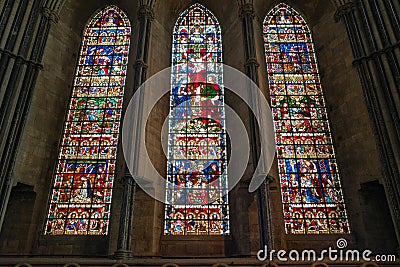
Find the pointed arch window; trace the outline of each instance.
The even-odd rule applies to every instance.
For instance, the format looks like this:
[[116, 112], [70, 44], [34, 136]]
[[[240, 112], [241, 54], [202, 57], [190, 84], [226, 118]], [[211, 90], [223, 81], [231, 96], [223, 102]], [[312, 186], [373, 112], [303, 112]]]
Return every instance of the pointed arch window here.
[[116, 160], [118, 139], [128, 57], [131, 29], [130, 23], [125, 13], [115, 6], [108, 6], [96, 14], [85, 27], [68, 111], [65, 123], [63, 136], [59, 151], [59, 158], [51, 194], [45, 233], [49, 235], [106, 235], [108, 231], [112, 193]]
[[291, 7], [282, 3], [272, 9], [265, 18], [263, 27], [269, 87], [276, 134], [277, 153], [285, 224], [285, 230], [287, 234], [324, 234], [335, 233], [340, 234], [349, 232], [349, 227], [331, 134], [321, 85], [311, 32], [302, 16]]
[[224, 123], [224, 99], [222, 61], [221, 31], [218, 21], [210, 11], [200, 4], [194, 4], [181, 14], [175, 25], [173, 35], [170, 112], [169, 126], [168, 167], [167, 173], [168, 181], [173, 185], [166, 189], [165, 226], [164, 231], [165, 235], [229, 235], [229, 224], [226, 169], [226, 137]]

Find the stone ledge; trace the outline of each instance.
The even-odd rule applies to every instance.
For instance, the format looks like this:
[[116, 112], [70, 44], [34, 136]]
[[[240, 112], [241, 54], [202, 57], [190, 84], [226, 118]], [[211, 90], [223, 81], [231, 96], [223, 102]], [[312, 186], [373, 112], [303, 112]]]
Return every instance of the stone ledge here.
[[27, 258], [21, 257], [0, 257], [0, 266], [15, 267], [35, 267], [33, 266], [52, 267], [82, 267], [100, 267], [104, 266], [117, 267], [122, 267], [150, 266], [157, 267], [184, 266], [188, 267], [201, 266], [207, 267], [220, 266], [226, 266], [249, 267], [255, 266], [262, 267], [270, 267], [268, 266], [281, 267], [304, 267], [308, 266], [313, 267], [340, 267], [338, 266], [355, 267], [400, 266], [400, 261], [377, 264], [373, 262], [368, 263], [364, 262], [359, 262], [355, 263], [349, 262], [340, 262], [329, 264], [320, 262], [316, 263], [310, 262], [300, 262], [292, 263], [275, 261], [271, 262], [266, 261], [262, 262], [253, 257], [243, 258], [172, 258], [136, 258], [125, 260], [115, 260], [107, 258], [82, 258], [60, 257], [31, 257]]

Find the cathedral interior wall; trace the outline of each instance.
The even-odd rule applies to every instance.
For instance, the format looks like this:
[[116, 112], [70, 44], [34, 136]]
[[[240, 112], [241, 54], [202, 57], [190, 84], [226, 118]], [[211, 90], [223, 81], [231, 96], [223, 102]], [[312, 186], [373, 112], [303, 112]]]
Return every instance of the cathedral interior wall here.
[[[48, 200], [66, 113], [68, 107], [83, 28], [94, 12], [110, 3], [118, 5], [128, 16], [132, 24], [132, 36], [126, 84], [125, 107], [133, 92], [135, 62], [138, 36], [137, 1], [113, 1], [97, 0], [79, 1], [67, 0], [61, 10], [59, 23], [52, 26], [43, 61], [44, 68], [39, 76], [14, 171], [14, 185], [9, 204], [9, 209], [0, 238], [0, 252], [6, 254], [79, 255], [112, 255], [116, 248], [122, 192], [123, 158], [120, 152], [116, 180], [114, 186], [110, 232], [109, 236], [43, 236]], [[382, 227], [383, 223], [390, 217], [386, 199], [381, 187], [382, 169], [358, 74], [352, 64], [353, 56], [344, 24], [334, 21], [335, 8], [330, 2], [314, 0], [309, 1], [289, 0], [285, 1], [302, 13], [309, 24], [313, 34], [324, 94], [328, 111], [352, 234], [347, 237], [353, 247], [374, 249], [384, 251], [394, 251], [396, 244], [392, 226]], [[251, 175], [252, 164], [250, 159], [248, 170], [237, 187], [230, 194], [232, 235], [228, 237], [186, 236], [163, 236], [164, 205], [153, 199], [139, 188], [136, 193], [135, 202], [133, 236], [133, 251], [136, 256], [217, 256], [232, 256], [255, 255], [259, 248], [259, 236], [256, 194], [247, 192], [248, 180]], [[175, 20], [191, 3], [185, 1], [163, 0], [156, 3], [151, 31], [147, 78], [170, 65], [172, 32]], [[222, 28], [223, 50], [224, 63], [245, 72], [244, 47], [241, 21], [235, 0], [223, 5], [218, 1], [200, 1], [216, 15]], [[338, 235], [286, 235], [284, 231], [279, 180], [276, 163], [271, 170], [271, 210], [273, 242], [277, 248], [295, 249], [299, 250], [313, 247], [324, 249], [336, 243]], [[168, 112], [169, 99], [166, 95], [153, 110], [151, 118], [147, 125], [146, 145], [153, 163], [161, 174], [166, 172], [166, 159], [160, 146], [160, 130]], [[266, 14], [278, 1], [255, 0], [255, 34], [260, 88], [268, 98], [268, 84], [262, 35], [262, 22]], [[226, 102], [236, 108], [248, 127], [248, 111], [234, 96], [227, 93]], [[384, 203], [379, 216], [373, 216], [372, 209], [381, 207], [375, 203]], [[16, 216], [15, 209], [24, 216]], [[384, 242], [391, 237], [391, 242]], [[22, 196], [22, 192], [30, 192]]]

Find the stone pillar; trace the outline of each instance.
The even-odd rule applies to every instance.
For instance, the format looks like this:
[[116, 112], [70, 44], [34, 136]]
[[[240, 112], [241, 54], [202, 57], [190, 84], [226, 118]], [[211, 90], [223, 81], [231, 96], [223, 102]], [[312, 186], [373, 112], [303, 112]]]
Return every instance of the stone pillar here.
[[332, 0], [337, 8], [335, 20], [342, 20], [346, 27], [354, 57], [353, 65], [357, 68], [362, 85], [364, 96], [377, 144], [383, 169], [383, 175], [382, 182], [384, 186], [394, 225], [398, 242], [400, 242], [400, 179], [399, 175], [400, 165], [400, 121], [399, 117], [400, 105], [400, 71], [399, 67], [400, 57], [400, 5], [398, 1], [386, 0], [382, 1], [374, 0]]
[[[28, 0], [21, 0], [19, 3], [10, 28], [9, 34], [8, 34], [4, 48], [1, 49], [0, 70], [0, 84], [2, 84], [4, 80], [6, 72], [11, 62], [10, 61], [12, 57], [14, 48], [17, 44], [17, 38], [22, 27], [22, 21], [25, 15], [25, 13], [28, 7]], [[10, 93], [6, 91], [6, 92], [0, 103], [0, 125], [4, 118], [4, 109], [5, 103], [10, 97]]]
[[[8, 49], [8, 54], [5, 49], [6, 55], [5, 53], [4, 58], [8, 57], [9, 62], [4, 62], [7, 69], [12, 69], [9, 79], [3, 82], [4, 85], [3, 90], [5, 90], [4, 95], [3, 101], [1, 102], [0, 123], [0, 139], [4, 139], [10, 135], [7, 126], [8, 121], [10, 116], [13, 112], [12, 102], [16, 99], [18, 91], [17, 85], [21, 78], [21, 73], [25, 66], [29, 64], [29, 59], [27, 59], [28, 50], [29, 50], [34, 28], [38, 20], [40, 11], [40, 1], [36, 0], [33, 3], [29, 16], [28, 22], [25, 28], [24, 32], [23, 37], [19, 46], [18, 52], [16, 54], [9, 50]], [[12, 61], [9, 59], [13, 59]], [[10, 129], [11, 131], [14, 129]]]
[[[133, 258], [132, 245], [132, 233], [134, 214], [134, 204], [136, 188], [136, 182], [132, 175], [135, 175], [137, 170], [138, 162], [137, 162], [139, 151], [138, 145], [136, 144], [133, 151], [134, 155], [133, 158], [135, 161], [133, 165], [133, 174], [130, 173], [125, 162], [124, 165], [124, 176], [122, 180], [123, 184], [124, 184], [120, 217], [120, 221], [117, 245], [117, 249], [113, 256], [117, 259]], [[140, 4], [138, 12], [139, 27], [137, 51], [135, 66], [134, 86], [133, 93], [136, 91], [145, 80], [147, 76], [147, 65], [151, 24], [154, 17], [153, 12], [153, 8], [155, 0], [142, 0]], [[139, 118], [140, 118], [141, 109], [140, 105], [137, 109]], [[139, 129], [136, 140], [139, 141], [140, 130]], [[139, 121], [137, 125], [141, 125]], [[141, 104], [144, 101], [140, 101]]]
[[[6, 86], [2, 87], [8, 95], [2, 101], [1, 127], [0, 130], [0, 143], [2, 150], [0, 150], [0, 182], [0, 225], [2, 223], [10, 192], [12, 183], [12, 173], [19, 143], [22, 135], [31, 102], [37, 78], [42, 67], [41, 63], [50, 29], [53, 23], [57, 23], [58, 19], [57, 10], [50, 9], [55, 1], [46, 2], [44, 6], [40, 6], [40, 0], [34, 0], [19, 48], [17, 54], [5, 49], [0, 52], [8, 51], [8, 57], [14, 59], [12, 66], [8, 66], [9, 60], [2, 61], [2, 67], [12, 67], [11, 74], [9, 81], [2, 81]], [[30, 48], [31, 48], [29, 59], [27, 55]], [[14, 101], [15, 107], [10, 106]], [[25, 16], [22, 13], [17, 16]], [[3, 121], [7, 126], [2, 125]], [[23, 26], [19, 25], [20, 29]]]
[[[258, 86], [259, 82], [258, 71], [259, 64], [257, 61], [254, 33], [254, 13], [253, 0], [239, 0], [240, 14], [240, 18], [242, 19], [243, 35], [244, 42], [245, 62], [246, 60], [245, 67], [246, 73]], [[263, 248], [266, 244], [270, 249], [272, 240], [269, 222], [268, 218], [270, 217], [270, 211], [268, 203], [269, 199], [269, 190], [268, 181], [265, 181], [257, 191], [259, 225], [260, 237], [260, 247]], [[253, 164], [256, 167], [259, 160], [259, 149], [260, 139], [258, 133], [258, 129], [256, 120], [249, 109], [250, 119], [251, 156]]]
[[6, 0], [3, 5], [2, 8], [0, 15], [0, 35], [1, 37], [5, 36], [5, 30], [7, 25], [10, 18], [10, 14], [14, 4], [16, 4], [16, 1]]

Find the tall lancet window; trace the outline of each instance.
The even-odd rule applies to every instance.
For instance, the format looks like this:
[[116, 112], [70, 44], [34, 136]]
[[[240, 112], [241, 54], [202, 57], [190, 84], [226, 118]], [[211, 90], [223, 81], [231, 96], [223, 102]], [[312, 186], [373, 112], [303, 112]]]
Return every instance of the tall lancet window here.
[[173, 35], [170, 113], [169, 119], [168, 176], [169, 185], [166, 194], [165, 225], [164, 234], [169, 235], [229, 235], [229, 226], [226, 169], [226, 140], [224, 110], [224, 97], [222, 63], [221, 31], [218, 21], [212, 13], [200, 4], [194, 4], [180, 15], [175, 25]]
[[106, 235], [108, 231], [111, 201], [116, 159], [116, 155], [126, 74], [131, 30], [130, 23], [126, 15], [117, 6], [109, 6], [96, 14], [85, 27], [73, 87], [71, 98], [64, 128], [64, 132], [59, 152], [59, 157], [51, 195], [45, 234], [54, 235]]
[[275, 128], [280, 181], [286, 234], [310, 234], [349, 233], [349, 228], [337, 165], [326, 109], [311, 33], [306, 23], [300, 14], [286, 4], [279, 4], [269, 12], [264, 21], [264, 36], [269, 85]]

